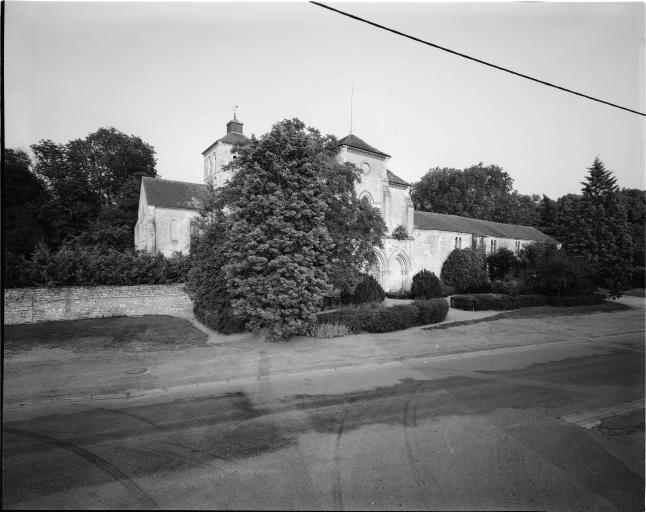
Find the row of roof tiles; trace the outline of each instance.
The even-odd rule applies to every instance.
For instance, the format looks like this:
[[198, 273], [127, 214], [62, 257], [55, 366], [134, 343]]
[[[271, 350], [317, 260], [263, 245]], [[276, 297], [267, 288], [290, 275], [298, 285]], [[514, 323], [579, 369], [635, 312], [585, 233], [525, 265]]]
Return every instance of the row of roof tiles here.
[[[428, 212], [414, 211], [414, 228], [422, 230], [433, 230], [472, 234], [480, 236], [489, 236], [527, 240], [548, 241], [553, 241], [553, 239], [533, 227], [487, 221], [458, 216]], [[152, 206], [168, 208], [197, 209], [200, 199], [206, 192], [207, 186], [202, 184], [145, 177], [141, 181], [145, 192], [147, 204]], [[395, 175], [389, 172], [389, 178], [400, 179]]]

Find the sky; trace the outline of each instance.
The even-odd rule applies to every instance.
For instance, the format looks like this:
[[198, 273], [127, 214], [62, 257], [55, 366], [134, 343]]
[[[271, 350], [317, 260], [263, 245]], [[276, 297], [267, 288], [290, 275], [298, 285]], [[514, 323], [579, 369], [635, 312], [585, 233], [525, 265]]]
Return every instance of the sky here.
[[[579, 193], [588, 168], [597, 155], [616, 176], [620, 187], [645, 189], [645, 117], [550, 88], [397, 36], [305, 2], [274, 3], [168, 2], [33, 2], [11, 1], [5, 3], [5, 146], [25, 149], [44, 138], [63, 144], [107, 125], [140, 137], [156, 149], [158, 175], [167, 179], [201, 182], [203, 177], [202, 151], [224, 134], [235, 104], [246, 135], [260, 136], [282, 119], [297, 117], [308, 125], [341, 138], [349, 133], [352, 113], [352, 133], [391, 156], [387, 168], [412, 183], [434, 167], [464, 168], [479, 163], [500, 165], [514, 180], [514, 187], [522, 194], [545, 194], [554, 199], [568, 193]], [[539, 2], [466, 3], [361, 3], [329, 4], [375, 22], [492, 63], [645, 113], [645, 16], [643, 3], [561, 3]]]

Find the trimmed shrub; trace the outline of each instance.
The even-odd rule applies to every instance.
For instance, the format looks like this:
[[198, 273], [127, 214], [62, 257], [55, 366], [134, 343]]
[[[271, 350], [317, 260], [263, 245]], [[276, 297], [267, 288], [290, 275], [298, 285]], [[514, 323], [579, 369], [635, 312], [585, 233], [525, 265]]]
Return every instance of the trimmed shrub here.
[[409, 292], [385, 292], [385, 297], [393, 299], [411, 299], [411, 293]]
[[569, 307], [587, 305], [595, 305], [603, 303], [606, 298], [606, 293], [596, 293], [589, 295], [559, 297], [548, 297], [548, 304], [552, 306]]
[[412, 304], [418, 309], [418, 324], [429, 324], [441, 322], [446, 318], [449, 310], [449, 305], [447, 301], [442, 299], [430, 299], [432, 300], [417, 301]]
[[537, 294], [512, 296], [501, 294], [482, 294], [456, 295], [451, 298], [451, 307], [464, 310], [480, 311], [481, 310], [506, 310], [547, 305], [554, 306], [575, 306], [601, 304], [605, 299], [606, 295], [602, 293], [596, 293], [588, 295], [564, 297], [552, 297]]
[[353, 302], [356, 304], [376, 302], [382, 302], [385, 297], [385, 293], [383, 289], [373, 276], [366, 274], [358, 284], [353, 296]]
[[486, 261], [490, 280], [501, 280], [508, 275], [516, 275], [518, 271], [519, 260], [512, 251], [502, 246], [501, 248], [488, 256], [487, 255]]
[[442, 266], [441, 277], [443, 283], [452, 287], [459, 293], [487, 290], [488, 286], [487, 274], [485, 268], [485, 262], [481, 253], [468, 248], [466, 249], [456, 249], [451, 252]]
[[427, 299], [441, 297], [442, 293], [442, 286], [438, 277], [433, 273], [425, 269], [424, 269], [413, 276], [410, 294], [411, 298], [418, 299]]
[[365, 332], [376, 333], [396, 331], [424, 324], [435, 323], [444, 320], [449, 309], [447, 301], [442, 299], [432, 299], [423, 301], [417, 301], [411, 304], [388, 307], [365, 307], [345, 308], [331, 312], [319, 313], [318, 318], [318, 324], [341, 324], [347, 327], [352, 333]]

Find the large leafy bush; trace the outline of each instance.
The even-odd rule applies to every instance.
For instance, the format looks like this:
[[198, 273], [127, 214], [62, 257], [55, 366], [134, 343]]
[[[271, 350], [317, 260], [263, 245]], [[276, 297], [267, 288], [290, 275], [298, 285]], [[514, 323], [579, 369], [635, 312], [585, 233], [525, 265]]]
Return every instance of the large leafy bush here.
[[497, 280], [501, 280], [508, 276], [517, 276], [519, 260], [512, 251], [502, 246], [500, 249], [489, 255], [486, 259], [489, 277], [492, 281]]
[[525, 290], [529, 290], [551, 296], [567, 296], [584, 295], [590, 293], [594, 290], [589, 271], [584, 259], [571, 257], [564, 249], [558, 249], [555, 244], [535, 243], [522, 248], [519, 255], [519, 277]]
[[442, 266], [441, 275], [441, 279], [443, 283], [454, 288], [456, 292], [461, 293], [472, 291], [480, 291], [487, 288], [488, 284], [484, 258], [481, 253], [470, 248], [464, 249], [456, 249], [451, 252]]
[[374, 277], [366, 274], [358, 284], [352, 297], [352, 302], [356, 304], [367, 303], [376, 303], [383, 302], [385, 295], [384, 290]]
[[374, 259], [373, 246], [380, 246], [385, 227], [378, 210], [356, 198], [355, 184], [359, 178], [359, 171], [351, 164], [338, 164], [336, 140], [304, 125], [300, 120], [292, 119], [275, 124], [269, 133], [235, 148], [236, 156], [228, 168], [236, 173], [227, 184], [212, 193], [203, 210], [203, 231], [211, 223], [217, 238], [208, 234], [191, 277], [190, 288], [203, 307], [219, 311], [229, 303], [235, 315], [246, 320], [246, 329], [265, 334], [267, 338], [274, 340], [308, 332], [327, 297], [334, 297], [336, 292], [347, 293], [355, 288], [361, 270]]
[[410, 294], [412, 298], [421, 299], [427, 299], [441, 297], [443, 293], [442, 285], [438, 277], [433, 273], [425, 269], [424, 269], [413, 276]]

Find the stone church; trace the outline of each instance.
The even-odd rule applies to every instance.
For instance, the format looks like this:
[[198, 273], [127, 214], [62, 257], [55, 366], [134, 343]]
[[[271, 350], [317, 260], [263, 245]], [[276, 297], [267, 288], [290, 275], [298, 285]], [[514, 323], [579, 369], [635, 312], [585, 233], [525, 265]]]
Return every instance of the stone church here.
[[[388, 168], [389, 155], [371, 146], [352, 133], [338, 140], [338, 161], [354, 163], [361, 172], [361, 180], [356, 186], [357, 196], [379, 209], [388, 228], [388, 235], [384, 238], [383, 249], [375, 248], [376, 261], [373, 274], [386, 291], [396, 292], [410, 289], [411, 277], [424, 268], [440, 276], [442, 264], [453, 249], [470, 247], [483, 249], [488, 254], [503, 246], [517, 253], [522, 246], [537, 241], [545, 242], [554, 240], [533, 227], [492, 222], [452, 215], [415, 211], [410, 197], [411, 185]], [[196, 228], [195, 219], [198, 215], [199, 199], [206, 185], [202, 184], [143, 177], [141, 184], [138, 217], [134, 235], [136, 249], [169, 256], [176, 252], [189, 253], [191, 234]], [[234, 158], [232, 148], [236, 142], [248, 140], [243, 131], [243, 124], [235, 116], [226, 126], [226, 134], [203, 151], [204, 163], [204, 181], [212, 180], [216, 187], [222, 186], [232, 175], [222, 168]], [[393, 230], [402, 225], [408, 237], [402, 239], [392, 237]]]

